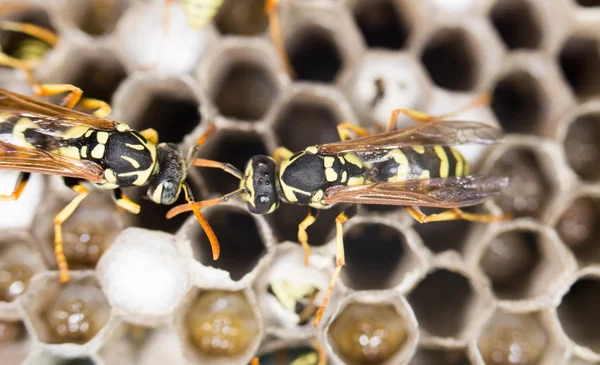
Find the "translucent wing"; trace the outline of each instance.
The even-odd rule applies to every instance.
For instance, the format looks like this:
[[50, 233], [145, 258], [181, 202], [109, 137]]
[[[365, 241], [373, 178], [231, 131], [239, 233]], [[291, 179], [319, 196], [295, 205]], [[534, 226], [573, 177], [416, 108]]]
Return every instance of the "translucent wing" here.
[[103, 181], [103, 169], [98, 165], [89, 161], [74, 159], [54, 154], [42, 150], [18, 146], [0, 141], [0, 170], [12, 170], [26, 172], [57, 175], [77, 178], [94, 182], [99, 182]]
[[325, 190], [322, 202], [326, 204], [345, 203], [414, 206], [424, 206], [446, 208], [454, 208], [475, 205], [481, 203], [491, 197], [499, 194], [508, 183], [508, 178], [492, 176], [468, 176], [460, 177], [437, 178], [399, 182], [381, 182], [350, 187], [346, 186], [336, 186]]
[[73, 127], [78, 125], [91, 127], [97, 129], [109, 131], [114, 131], [119, 123], [111, 120], [100, 118], [87, 114], [41, 101], [2, 89], [0, 89], [0, 113], [13, 114], [20, 114], [37, 121], [40, 127], [48, 130]]
[[373, 152], [379, 150], [387, 150], [405, 146], [430, 146], [437, 145], [446, 146], [470, 143], [489, 144], [497, 143], [503, 136], [501, 130], [482, 123], [444, 120], [427, 123], [404, 129], [338, 142], [317, 146], [318, 153], [329, 154], [336, 154], [350, 152]]

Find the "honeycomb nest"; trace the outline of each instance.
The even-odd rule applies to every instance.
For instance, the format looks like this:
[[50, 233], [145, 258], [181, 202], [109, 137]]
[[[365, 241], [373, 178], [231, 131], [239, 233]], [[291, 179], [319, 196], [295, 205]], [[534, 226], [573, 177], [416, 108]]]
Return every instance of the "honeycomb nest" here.
[[[599, 38], [600, 2], [592, 0], [427, 0], [282, 0], [280, 11], [284, 40], [298, 78], [289, 78], [270, 40], [261, 0], [227, 0], [213, 23], [199, 31], [188, 28], [180, 4], [174, 5], [167, 39], [161, 42], [164, 1], [102, 0], [27, 1], [28, 8], [6, 17], [51, 27], [62, 39], [35, 72], [42, 82], [70, 82], [82, 88], [87, 96], [109, 101], [114, 109], [111, 117], [136, 129], [155, 128], [163, 141], [178, 143], [185, 151], [213, 120], [219, 131], [202, 149], [201, 157], [229, 162], [241, 169], [253, 154], [272, 153], [279, 144], [294, 150], [337, 140], [336, 124], [345, 121], [380, 131], [393, 108], [412, 108], [435, 114], [448, 113], [491, 90], [494, 102], [456, 117], [500, 126], [508, 135], [503, 143], [492, 148], [466, 146], [462, 150], [479, 171], [508, 175], [512, 181], [502, 195], [484, 205], [488, 212], [511, 211], [515, 220], [487, 225], [459, 222], [417, 224], [400, 208], [364, 206], [344, 225], [346, 264], [320, 329], [297, 325], [297, 319], [267, 292], [268, 283], [281, 278], [326, 289], [334, 266], [334, 219], [341, 207], [325, 210], [308, 232], [313, 254], [308, 268], [302, 265], [302, 250], [296, 241], [298, 224], [307, 212], [304, 207], [284, 206], [268, 217], [252, 215], [237, 201], [204, 210], [222, 244], [221, 259], [212, 261], [208, 241], [192, 215], [164, 219], [167, 209], [142, 199], [146, 191], [132, 190], [128, 195], [143, 206], [138, 217], [116, 211], [108, 194], [94, 190], [64, 226], [66, 250], [73, 272], [70, 284], [59, 286], [52, 248], [52, 216], [74, 196], [56, 177], [34, 176], [19, 202], [0, 202], [0, 356], [3, 364], [245, 364], [259, 354], [263, 364], [282, 363], [280, 354], [307, 353], [316, 340], [324, 346], [331, 364], [552, 364], [590, 364], [600, 362], [600, 323], [595, 314], [600, 303], [600, 172], [600, 57]], [[198, 198], [217, 197], [236, 188], [236, 180], [221, 171], [194, 169], [190, 172]], [[31, 95], [20, 71], [2, 69], [0, 87]], [[17, 175], [1, 172], [2, 191], [10, 190]], [[3, 50], [18, 41], [3, 34]], [[404, 126], [415, 123], [402, 117], [397, 123]]]

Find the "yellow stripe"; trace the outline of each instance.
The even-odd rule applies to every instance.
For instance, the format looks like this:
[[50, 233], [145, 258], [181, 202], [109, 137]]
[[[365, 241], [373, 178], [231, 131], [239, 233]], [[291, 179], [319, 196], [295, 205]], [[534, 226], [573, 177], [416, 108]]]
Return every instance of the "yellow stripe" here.
[[425, 148], [422, 146], [413, 146], [412, 149], [416, 152], [420, 154], [423, 154], [425, 152]]
[[442, 146], [434, 146], [434, 150], [436, 154], [440, 160], [440, 176], [441, 178], [445, 178], [449, 176], [449, 164], [448, 157]]
[[420, 176], [420, 179], [428, 179], [430, 178], [430, 174], [429, 170], [423, 170]]
[[388, 180], [388, 182], [402, 181], [406, 181], [408, 177], [409, 167], [409, 162], [406, 156], [400, 149], [395, 149], [390, 152], [391, 157], [398, 163], [398, 167], [396, 175]]
[[140, 167], [140, 165], [137, 161], [132, 158], [125, 156], [121, 156], [121, 158], [127, 161], [136, 169]]
[[463, 176], [464, 170], [463, 163], [464, 165], [464, 160], [461, 154], [453, 148], [450, 148], [455, 159], [456, 159], [455, 176]]

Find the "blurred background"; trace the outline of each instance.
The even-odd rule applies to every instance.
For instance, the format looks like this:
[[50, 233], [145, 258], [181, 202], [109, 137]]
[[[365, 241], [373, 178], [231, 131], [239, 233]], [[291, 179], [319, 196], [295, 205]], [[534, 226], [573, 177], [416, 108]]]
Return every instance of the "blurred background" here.
[[[499, 146], [459, 146], [476, 171], [508, 176], [511, 182], [501, 195], [475, 209], [490, 213], [511, 212], [514, 220], [487, 225], [461, 221], [418, 224], [401, 207], [358, 206], [358, 214], [344, 225], [346, 263], [320, 328], [298, 322], [305, 288], [316, 288], [319, 304], [335, 267], [335, 218], [343, 206], [324, 210], [307, 232], [313, 252], [309, 266], [303, 266], [303, 252], [297, 241], [297, 228], [307, 208], [284, 204], [270, 216], [251, 215], [242, 202], [232, 202], [202, 210], [222, 243], [221, 258], [213, 262], [208, 241], [194, 217], [186, 213], [168, 221], [164, 216], [169, 209], [144, 199], [145, 188], [126, 191], [143, 208], [138, 216], [116, 211], [109, 192], [94, 190], [64, 225], [65, 251], [72, 270], [72, 282], [59, 286], [53, 250], [53, 216], [75, 196], [57, 177], [35, 175], [17, 202], [0, 202], [0, 363], [8, 365], [245, 364], [258, 355], [262, 364], [325, 365], [325, 353], [329, 364], [464, 365], [468, 364], [577, 365], [600, 363], [600, 168], [600, 0], [281, 0], [277, 10], [283, 41], [295, 75], [290, 76], [270, 36], [264, 0], [29, 0], [0, 2], [2, 20], [29, 22], [55, 31], [60, 41], [54, 46], [19, 33], [0, 31], [0, 46], [5, 55], [39, 62], [34, 74], [41, 83], [71, 83], [83, 89], [85, 96], [108, 101], [114, 109], [109, 118], [127, 123], [134, 129], [156, 128], [161, 140], [176, 143], [185, 152], [213, 121], [219, 130], [201, 150], [201, 157], [228, 162], [241, 169], [252, 155], [271, 154], [280, 145], [297, 152], [311, 145], [338, 141], [337, 124], [348, 121], [374, 132], [383, 131], [394, 108], [416, 109], [436, 115], [453, 112], [489, 91], [492, 102], [451, 118], [501, 127], [507, 136]], [[219, 170], [192, 168], [189, 173], [197, 200], [217, 197], [236, 189], [239, 181]], [[26, 95], [33, 94], [21, 70], [0, 68], [0, 87]], [[9, 194], [17, 178], [14, 172], [0, 172], [0, 193]], [[416, 124], [402, 115], [397, 121], [399, 128]], [[194, 5], [215, 9], [216, 15], [194, 10]]]

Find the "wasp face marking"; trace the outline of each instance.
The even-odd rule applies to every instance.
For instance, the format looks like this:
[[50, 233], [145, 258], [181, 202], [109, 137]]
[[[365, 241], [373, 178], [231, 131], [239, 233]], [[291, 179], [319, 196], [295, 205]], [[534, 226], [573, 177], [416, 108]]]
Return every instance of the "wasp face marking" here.
[[274, 211], [279, 205], [279, 200], [277, 195], [275, 179], [276, 178], [275, 167], [275, 162], [272, 158], [262, 155], [254, 157], [247, 163], [244, 176], [240, 184], [240, 188], [246, 191], [243, 199], [247, 201], [249, 212], [256, 214], [268, 214]]

